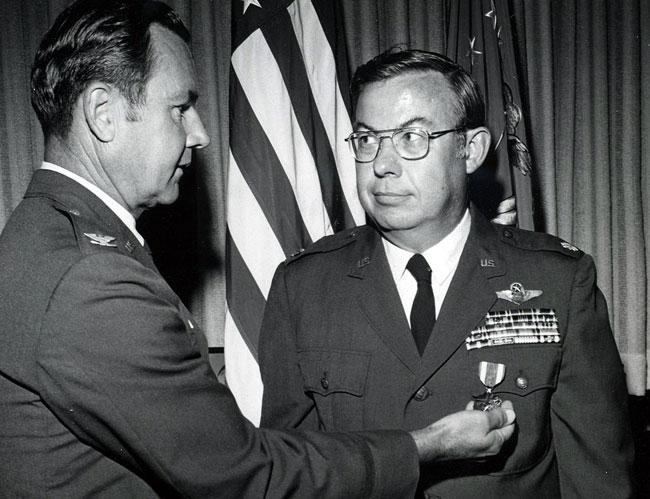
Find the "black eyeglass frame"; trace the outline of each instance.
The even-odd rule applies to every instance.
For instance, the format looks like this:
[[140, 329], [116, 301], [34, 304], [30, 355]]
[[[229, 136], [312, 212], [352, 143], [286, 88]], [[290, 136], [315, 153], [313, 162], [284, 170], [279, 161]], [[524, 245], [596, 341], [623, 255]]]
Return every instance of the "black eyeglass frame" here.
[[[380, 151], [383, 139], [390, 138], [394, 148], [400, 157], [407, 160], [418, 160], [427, 156], [430, 150], [429, 141], [427, 141], [427, 146], [425, 152], [420, 156], [412, 158], [405, 158], [399, 151], [393, 140], [394, 136], [399, 132], [412, 131], [422, 132], [427, 135], [429, 140], [436, 139], [450, 133], [464, 131], [466, 127], [459, 127], [452, 129], [430, 132], [420, 127], [406, 127], [402, 128], [379, 130], [369, 130], [352, 132], [348, 137], [344, 139], [348, 143], [350, 151], [356, 162], [363, 163], [368, 163], [375, 160]], [[356, 135], [367, 134], [376, 136], [379, 140], [376, 152], [371, 159], [363, 160], [358, 160], [352, 141]], [[389, 133], [391, 135], [385, 135]]]

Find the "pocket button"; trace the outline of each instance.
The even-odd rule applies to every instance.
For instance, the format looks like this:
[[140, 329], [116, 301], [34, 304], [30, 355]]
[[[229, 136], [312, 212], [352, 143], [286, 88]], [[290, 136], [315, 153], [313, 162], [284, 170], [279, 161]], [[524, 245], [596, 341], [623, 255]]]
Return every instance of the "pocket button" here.
[[430, 394], [429, 390], [425, 387], [423, 386], [418, 389], [413, 398], [417, 401], [423, 401], [427, 399], [430, 395]]
[[322, 379], [321, 377], [320, 383], [323, 389], [327, 390], [329, 386], [329, 382], [327, 377], [327, 373], [324, 373]]
[[525, 390], [529, 387], [529, 382], [526, 376], [522, 375], [520, 375], [516, 378], [515, 382], [516, 386], [521, 390]]

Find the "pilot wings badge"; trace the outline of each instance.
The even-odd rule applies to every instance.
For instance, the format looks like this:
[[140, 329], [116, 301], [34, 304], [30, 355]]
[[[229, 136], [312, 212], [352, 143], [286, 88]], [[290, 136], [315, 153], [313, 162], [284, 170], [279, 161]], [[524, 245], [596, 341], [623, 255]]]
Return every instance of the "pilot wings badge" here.
[[111, 247], [117, 247], [117, 245], [112, 243], [115, 239], [115, 237], [105, 235], [101, 235], [93, 233], [84, 233], [84, 235], [90, 239], [91, 244], [102, 246]]
[[521, 283], [515, 282], [510, 285], [510, 290], [495, 291], [498, 298], [499, 298], [519, 305], [529, 300], [542, 295], [543, 291], [541, 290], [526, 290]]

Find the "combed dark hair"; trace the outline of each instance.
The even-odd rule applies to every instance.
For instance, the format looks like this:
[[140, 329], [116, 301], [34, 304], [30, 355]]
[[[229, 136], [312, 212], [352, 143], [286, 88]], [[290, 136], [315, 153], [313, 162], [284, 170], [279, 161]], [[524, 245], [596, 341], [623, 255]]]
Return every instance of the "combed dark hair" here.
[[78, 0], [66, 8], [57, 18], [42, 40], [36, 54], [31, 73], [32, 103], [46, 137], [53, 134], [65, 139], [72, 124], [72, 111], [76, 101], [90, 81], [97, 80], [116, 86], [132, 105], [144, 104], [144, 91], [153, 63], [149, 29], [152, 24], [158, 24], [170, 30], [189, 44], [189, 32], [175, 12], [164, 3], [152, 0]]
[[443, 75], [457, 97], [457, 114], [459, 127], [474, 128], [485, 125], [485, 104], [479, 86], [462, 67], [446, 57], [436, 53], [419, 50], [399, 50], [392, 48], [380, 54], [366, 63], [358, 67], [351, 81], [350, 90], [353, 106], [356, 107], [358, 97], [366, 84], [386, 80], [405, 73], [434, 71]]

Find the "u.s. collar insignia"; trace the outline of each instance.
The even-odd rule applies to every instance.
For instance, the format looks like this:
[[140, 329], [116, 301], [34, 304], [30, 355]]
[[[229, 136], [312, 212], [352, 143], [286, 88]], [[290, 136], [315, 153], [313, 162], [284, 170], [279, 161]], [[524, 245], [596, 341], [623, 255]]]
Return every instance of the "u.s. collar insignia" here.
[[496, 294], [498, 298], [506, 300], [519, 305], [531, 299], [542, 295], [543, 291], [541, 290], [526, 290], [520, 282], [515, 282], [510, 285], [510, 290], [497, 291]]
[[115, 239], [115, 237], [105, 235], [101, 235], [92, 233], [84, 233], [84, 235], [90, 239], [91, 244], [102, 246], [111, 247], [117, 247], [117, 245], [112, 243]]

